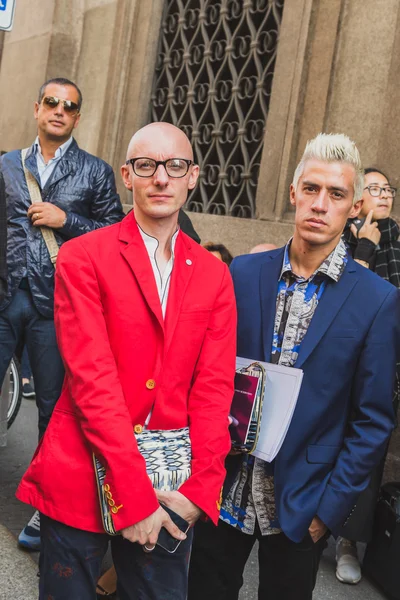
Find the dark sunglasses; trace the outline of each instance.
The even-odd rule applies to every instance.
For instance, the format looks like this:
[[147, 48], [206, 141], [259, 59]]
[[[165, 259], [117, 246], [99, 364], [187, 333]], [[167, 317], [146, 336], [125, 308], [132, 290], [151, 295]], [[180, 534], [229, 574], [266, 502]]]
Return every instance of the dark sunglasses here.
[[49, 108], [55, 108], [61, 103], [65, 112], [71, 114], [79, 112], [79, 106], [75, 102], [68, 100], [63, 99], [53, 96], [45, 96], [42, 101], [45, 106]]

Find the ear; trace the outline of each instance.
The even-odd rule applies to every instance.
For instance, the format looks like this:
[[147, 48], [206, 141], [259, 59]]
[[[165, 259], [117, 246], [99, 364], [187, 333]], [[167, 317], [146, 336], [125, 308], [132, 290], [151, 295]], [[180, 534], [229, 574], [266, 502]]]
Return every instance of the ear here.
[[296, 206], [296, 202], [295, 191], [296, 191], [292, 183], [290, 186], [290, 203], [294, 206]]
[[40, 106], [38, 102], [35, 102], [34, 105], [34, 117], [37, 121], [38, 118], [38, 116], [39, 106]]
[[128, 190], [132, 190], [132, 184], [131, 177], [130, 168], [128, 165], [124, 164], [125, 165], [122, 165], [120, 170], [122, 179], [125, 186]]
[[353, 204], [353, 205], [350, 211], [349, 218], [352, 219], [358, 216], [362, 208], [363, 203], [363, 199], [362, 199]]
[[82, 114], [78, 113], [75, 120], [74, 127], [75, 128], [77, 127], [80, 121], [81, 115]]
[[191, 172], [189, 176], [188, 187], [189, 190], [193, 190], [196, 185], [199, 175], [199, 166], [195, 164], [195, 165], [192, 166]]

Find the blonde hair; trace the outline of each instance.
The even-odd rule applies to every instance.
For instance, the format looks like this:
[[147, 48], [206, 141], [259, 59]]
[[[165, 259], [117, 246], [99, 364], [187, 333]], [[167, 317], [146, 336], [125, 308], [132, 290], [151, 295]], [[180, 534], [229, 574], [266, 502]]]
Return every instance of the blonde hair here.
[[346, 134], [328, 134], [320, 133], [313, 139], [308, 141], [302, 157], [295, 171], [292, 184], [296, 190], [300, 178], [304, 171], [305, 163], [309, 160], [313, 159], [325, 162], [343, 162], [352, 166], [355, 171], [353, 205], [361, 199], [363, 194], [364, 182], [364, 172], [362, 168], [360, 156], [359, 152], [354, 142]]

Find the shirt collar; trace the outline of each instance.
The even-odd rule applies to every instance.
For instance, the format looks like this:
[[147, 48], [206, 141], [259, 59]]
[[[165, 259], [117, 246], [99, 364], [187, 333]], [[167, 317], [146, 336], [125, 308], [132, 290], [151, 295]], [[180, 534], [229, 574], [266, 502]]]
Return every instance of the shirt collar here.
[[[322, 263], [318, 268], [311, 276], [309, 280], [313, 279], [317, 273], [326, 275], [336, 282], [339, 280], [344, 270], [348, 260], [348, 255], [346, 245], [341, 238], [338, 244], [330, 254]], [[296, 275], [293, 270], [290, 261], [289, 252], [293, 237], [291, 238], [286, 245], [284, 255], [283, 263], [280, 278], [281, 280], [285, 273], [290, 272], [298, 279], [305, 280], [304, 278]]]
[[[138, 228], [144, 242], [147, 250], [150, 256], [155, 257], [155, 253], [158, 247], [159, 243], [158, 239], [148, 234], [138, 225]], [[171, 257], [174, 259], [175, 246], [176, 242], [180, 229], [179, 230], [179, 226], [177, 230], [173, 235], [171, 239]]]
[[[51, 159], [49, 160], [58, 160], [62, 158], [65, 154], [70, 146], [73, 140], [73, 139], [72, 135], [65, 143], [58, 147], [55, 153], [55, 156]], [[37, 136], [34, 143], [35, 153], [39, 153], [39, 155], [43, 158], [39, 137]]]

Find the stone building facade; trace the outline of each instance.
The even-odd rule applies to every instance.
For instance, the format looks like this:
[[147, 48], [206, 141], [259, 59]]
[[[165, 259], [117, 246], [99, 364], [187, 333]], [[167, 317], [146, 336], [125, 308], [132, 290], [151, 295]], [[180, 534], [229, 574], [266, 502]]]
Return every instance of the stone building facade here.
[[[400, 185], [400, 76], [400, 0], [220, 0], [69, 0], [44, 0], [34, 3], [29, 0], [17, 0], [15, 24], [12, 32], [0, 33], [0, 149], [5, 151], [29, 145], [36, 135], [32, 106], [41, 83], [49, 77], [64, 76], [76, 81], [82, 90], [84, 98], [82, 119], [76, 134], [77, 141], [86, 150], [102, 157], [118, 171], [125, 158], [125, 150], [133, 131], [154, 118], [155, 76], [161, 53], [166, 54], [162, 38], [168, 10], [176, 15], [176, 25], [190, 45], [190, 33], [186, 19], [191, 10], [193, 26], [199, 35], [203, 20], [210, 17], [210, 6], [226, 20], [232, 12], [248, 31], [240, 35], [255, 49], [259, 21], [269, 10], [276, 23], [273, 27], [276, 41], [267, 81], [258, 81], [258, 86], [269, 85], [267, 110], [260, 117], [263, 121], [251, 218], [242, 218], [229, 204], [229, 188], [222, 209], [212, 205], [208, 213], [190, 212], [202, 239], [223, 242], [237, 255], [262, 241], [282, 244], [291, 234], [293, 218], [287, 193], [294, 169], [307, 140], [320, 131], [348, 133], [358, 144], [365, 166], [378, 166], [389, 174], [394, 185]], [[188, 109], [190, 85], [181, 85]], [[207, 53], [207, 31], [201, 39], [203, 54]], [[236, 66], [229, 66], [230, 77], [235, 85]], [[225, 41], [222, 50], [231, 53], [234, 46]], [[216, 179], [230, 178], [220, 167]], [[210, 144], [217, 133], [218, 121], [210, 133]], [[121, 184], [121, 197], [129, 202]], [[257, 73], [248, 78], [257, 82]], [[233, 174], [232, 191], [234, 195], [235, 178]], [[181, 60], [190, 60], [189, 53]]]

